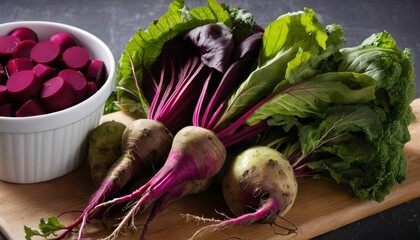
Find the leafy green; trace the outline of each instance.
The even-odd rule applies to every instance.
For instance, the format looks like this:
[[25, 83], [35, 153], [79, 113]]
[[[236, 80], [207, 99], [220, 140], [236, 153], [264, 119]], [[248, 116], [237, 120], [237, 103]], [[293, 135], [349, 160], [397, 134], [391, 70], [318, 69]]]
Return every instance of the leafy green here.
[[47, 223], [42, 217], [38, 226], [38, 227], [40, 231], [32, 229], [26, 226], [24, 226], [24, 230], [26, 234], [25, 239], [29, 240], [32, 238], [30, 237], [39, 236], [44, 237], [46, 238], [51, 235], [60, 230], [65, 228], [65, 225], [62, 224], [57, 218], [57, 217], [52, 216], [47, 219]]
[[276, 20], [269, 24], [264, 33], [262, 47], [258, 59], [258, 66], [232, 95], [227, 103], [224, 114], [219, 122], [227, 122], [227, 119], [232, 119], [235, 115], [239, 115], [263, 99], [277, 88], [315, 76], [322, 68], [323, 63], [328, 57], [337, 52], [340, 46], [344, 41], [341, 27], [337, 25], [325, 27], [319, 22], [313, 10], [306, 8], [304, 11], [282, 15]]
[[[211, 23], [222, 23], [229, 27], [232, 25], [229, 13], [215, 0], [208, 0], [208, 6], [199, 7], [189, 10], [182, 0], [174, 0], [168, 7], [168, 12], [163, 15], [157, 20], [151, 23], [146, 30], [139, 29], [127, 43], [117, 66], [116, 82], [117, 88], [117, 96], [119, 104], [122, 110], [138, 114], [138, 116], [144, 116], [148, 113], [149, 104], [145, 98], [141, 88], [143, 71], [149, 71], [153, 62], [157, 59], [161, 52], [164, 43], [178, 35], [196, 27]], [[134, 74], [133, 69], [136, 69]]]

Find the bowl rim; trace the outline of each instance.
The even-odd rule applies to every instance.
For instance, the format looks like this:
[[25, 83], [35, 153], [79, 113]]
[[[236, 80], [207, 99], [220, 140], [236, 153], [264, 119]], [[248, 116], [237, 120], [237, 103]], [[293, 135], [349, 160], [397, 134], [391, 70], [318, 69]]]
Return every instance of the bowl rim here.
[[[69, 32], [79, 38], [78, 36], [83, 36], [98, 45], [104, 52], [108, 61], [102, 60], [110, 63], [106, 66], [108, 73], [108, 77], [103, 85], [96, 93], [85, 100], [71, 107], [59, 111], [41, 115], [26, 117], [8, 117], [0, 116], [0, 133], [30, 133], [53, 130], [73, 123], [83, 119], [103, 106], [113, 87], [116, 69], [116, 62], [112, 52], [104, 42], [96, 36], [89, 32], [81, 28], [63, 23], [48, 21], [16, 21], [0, 24], [0, 28], [13, 29], [19, 27], [34, 27], [32, 28], [51, 26], [58, 28], [63, 28], [63, 31]], [[48, 120], [48, 125], [44, 122]]]

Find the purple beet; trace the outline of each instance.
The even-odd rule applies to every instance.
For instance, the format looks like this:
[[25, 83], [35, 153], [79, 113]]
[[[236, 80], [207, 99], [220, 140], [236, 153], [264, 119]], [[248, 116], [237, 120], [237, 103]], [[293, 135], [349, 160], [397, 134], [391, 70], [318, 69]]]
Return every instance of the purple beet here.
[[16, 112], [15, 116], [18, 117], [26, 117], [40, 115], [45, 114], [46, 112], [41, 103], [36, 99], [30, 99], [21, 106]]
[[9, 117], [14, 117], [14, 107], [12, 103], [8, 103], [6, 104], [0, 105], [0, 116]]
[[96, 83], [96, 82], [89, 81], [88, 83], [87, 81], [87, 94], [86, 98], [87, 98], [91, 96], [96, 93], [98, 89]]
[[73, 87], [61, 77], [58, 76], [51, 79], [44, 83], [40, 95], [40, 99], [43, 105], [48, 112], [53, 112], [65, 109], [74, 105], [76, 101], [75, 96], [75, 91]]
[[62, 60], [67, 67], [73, 69], [77, 70], [81, 70], [87, 67], [89, 63], [90, 59], [90, 55], [86, 49], [78, 46], [73, 46], [75, 47], [71, 47], [64, 51], [62, 58]]
[[106, 69], [105, 65], [103, 61], [97, 59], [93, 59], [88, 66], [85, 72], [85, 75], [88, 81], [94, 81], [96, 82], [98, 86], [102, 86], [105, 81], [106, 77]]
[[31, 51], [33, 47], [38, 43], [32, 40], [23, 40], [17, 44], [12, 54], [12, 58], [31, 58]]
[[31, 29], [26, 27], [20, 27], [11, 31], [8, 35], [17, 37], [20, 41], [29, 40], [35, 41], [36, 42], [38, 41], [38, 37], [36, 33]]
[[42, 83], [34, 73], [30, 70], [21, 70], [23, 71], [16, 72], [10, 76], [6, 84], [6, 86], [9, 96], [14, 100], [19, 103], [23, 103], [32, 98], [36, 96], [42, 87]]
[[0, 85], [0, 105], [5, 104], [7, 101], [8, 103], [8, 95], [6, 86], [2, 85]]
[[57, 69], [54, 68], [44, 64], [38, 63], [32, 69], [32, 70], [37, 77], [43, 82], [45, 82], [50, 79], [56, 76], [57, 76], [58, 72]]
[[49, 41], [43, 41], [39, 42], [32, 48], [31, 53], [31, 59], [37, 63], [41, 63], [49, 65], [53, 65], [57, 63], [61, 56], [60, 50], [60, 46], [55, 42]]
[[87, 90], [87, 83], [86, 79], [80, 72], [73, 69], [63, 69], [65, 70], [61, 70], [58, 74], [58, 76], [62, 78], [67, 82], [74, 88], [76, 96], [76, 103], [80, 102], [86, 98]]
[[15, 58], [10, 60], [9, 60], [6, 66], [6, 70], [9, 77], [10, 76], [17, 72], [24, 70], [31, 70], [33, 67], [33, 63], [31, 59], [27, 58]]
[[4, 63], [12, 57], [12, 54], [15, 48], [18, 44], [20, 41], [17, 37], [13, 36], [2, 36], [4, 37], [0, 37], [0, 62]]
[[60, 46], [61, 52], [63, 52], [67, 49], [74, 46], [78, 46], [78, 44], [77, 40], [74, 36], [69, 33], [61, 32], [63, 33], [58, 33], [53, 35], [48, 39], [51, 41], [56, 42]]

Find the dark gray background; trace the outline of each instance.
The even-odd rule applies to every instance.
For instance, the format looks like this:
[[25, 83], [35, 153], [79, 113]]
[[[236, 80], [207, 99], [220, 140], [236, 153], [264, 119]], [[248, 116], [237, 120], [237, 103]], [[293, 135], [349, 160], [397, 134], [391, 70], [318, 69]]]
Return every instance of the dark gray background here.
[[[324, 24], [336, 23], [342, 25], [347, 41], [345, 46], [356, 46], [373, 33], [385, 30], [391, 33], [396, 40], [400, 48], [411, 48], [415, 61], [416, 76], [420, 76], [420, 68], [418, 63], [420, 59], [420, 0], [358, 0], [354, 1], [336, 0], [260, 0], [256, 1], [250, 0], [239, 1], [227, 0], [218, 0], [233, 6], [239, 6], [248, 10], [253, 14], [257, 23], [264, 27], [279, 16], [287, 12], [301, 10], [305, 7], [309, 7], [315, 10], [320, 21]], [[0, 23], [22, 20], [44, 20], [60, 22], [76, 26], [86, 30], [101, 38], [111, 49], [117, 61], [127, 41], [138, 28], [146, 28], [150, 22], [156, 19], [165, 12], [170, 1], [166, 0], [125, 0], [121, 1], [113, 0], [68, 1], [50, 0], [0, 0]], [[420, 198], [371, 217], [362, 220], [319, 237], [318, 239], [420, 239]], [[203, 0], [191, 0], [186, 2], [190, 8], [205, 4]], [[416, 96], [420, 98], [420, 79], [416, 78], [417, 91]]]

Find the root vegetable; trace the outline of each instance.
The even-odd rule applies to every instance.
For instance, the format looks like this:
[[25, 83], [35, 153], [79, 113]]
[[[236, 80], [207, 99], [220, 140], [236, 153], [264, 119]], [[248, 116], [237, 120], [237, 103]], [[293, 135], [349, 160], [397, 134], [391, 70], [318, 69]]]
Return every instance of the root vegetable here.
[[36, 42], [32, 40], [24, 40], [16, 45], [15, 49], [14, 49], [12, 54], [12, 58], [30, 58], [32, 49], [36, 44]]
[[112, 166], [97, 190], [93, 193], [87, 206], [76, 221], [66, 227], [66, 231], [57, 238], [62, 239], [68, 235], [72, 230], [80, 224], [78, 239], [82, 238], [83, 230], [90, 216], [91, 210], [97, 205], [113, 194], [121, 190], [132, 178], [141, 176], [160, 166], [165, 159], [170, 149], [173, 137], [171, 133], [160, 123], [156, 121], [147, 119], [137, 119], [127, 126], [122, 135], [121, 146], [122, 155]]
[[73, 87], [67, 82], [62, 78], [57, 76], [51, 79], [44, 83], [42, 89], [40, 93], [40, 97], [41, 101], [45, 107], [49, 112], [53, 112], [65, 109], [75, 104], [76, 101], [75, 96], [75, 91]]
[[48, 41], [40, 41], [32, 48], [31, 53], [31, 59], [36, 62], [46, 64], [52, 66], [57, 63], [61, 56], [60, 47], [56, 42]]
[[51, 67], [44, 64], [39, 64], [41, 63], [37, 64], [32, 68], [32, 70], [37, 77], [43, 82], [45, 82], [50, 79], [57, 76], [57, 69]]
[[126, 127], [123, 123], [116, 121], [109, 121], [101, 124], [95, 128], [91, 135], [89, 139], [88, 160], [91, 171], [91, 175], [94, 185], [98, 188], [105, 177], [110, 167], [118, 160], [122, 153], [121, 150], [121, 142], [123, 133]]
[[65, 70], [61, 70], [58, 74], [58, 76], [62, 78], [67, 82], [73, 87], [75, 91], [76, 103], [80, 102], [86, 98], [87, 90], [87, 83], [86, 79], [80, 72], [73, 69], [63, 69]]
[[78, 46], [78, 42], [77, 40], [72, 34], [64, 32], [63, 32], [52, 35], [49, 39], [50, 41], [55, 42], [60, 46], [60, 51], [63, 52], [67, 49], [74, 46]]
[[20, 41], [29, 40], [37, 42], [38, 41], [38, 37], [36, 33], [31, 29], [26, 27], [20, 27], [12, 30], [8, 35], [13, 36], [19, 39]]
[[222, 187], [224, 198], [227, 205], [237, 217], [228, 219], [202, 228], [195, 233], [192, 238], [197, 237], [207, 232], [227, 227], [233, 225], [247, 225], [255, 223], [264, 223], [273, 224], [277, 218], [285, 215], [291, 208], [296, 197], [298, 188], [295, 176], [292, 168], [287, 159], [278, 151], [265, 146], [254, 146], [238, 154], [232, 161], [228, 169], [223, 178]]
[[30, 99], [21, 106], [16, 112], [16, 117], [26, 117], [40, 115], [45, 114], [46, 112], [41, 103], [36, 99]]
[[6, 70], [8, 75], [10, 76], [19, 71], [26, 70], [31, 70], [33, 67], [33, 63], [31, 59], [27, 58], [15, 58], [10, 60], [9, 60], [6, 66]]
[[0, 105], [0, 116], [11, 117], [15, 116], [14, 115], [14, 108], [13, 104], [9, 103], [5, 103], [7, 104]]
[[[98, 209], [106, 205], [120, 203], [138, 199], [135, 204], [124, 217], [111, 235], [106, 239], [115, 239], [120, 231], [125, 227], [136, 214], [154, 203], [154, 207], [146, 225], [152, 220], [154, 216], [166, 206], [170, 202], [189, 194], [202, 191], [203, 187], [207, 186], [207, 182], [220, 171], [226, 157], [226, 149], [215, 134], [211, 131], [200, 127], [189, 126], [182, 129], [175, 135], [171, 149], [164, 165], [151, 179], [151, 180], [129, 195], [114, 199], [97, 206]], [[144, 236], [146, 227], [144, 229], [141, 240]]]
[[6, 84], [6, 87], [8, 91], [9, 96], [16, 101], [20, 103], [23, 103], [32, 98], [36, 96], [42, 87], [42, 83], [31, 70], [22, 70], [11, 75]]
[[0, 105], [1, 105], [7, 102], [8, 98], [7, 90], [6, 86], [2, 85], [0, 85]]
[[4, 62], [4, 65], [7, 61], [7, 60], [11, 58], [13, 53], [14, 48], [17, 46], [20, 41], [17, 37], [13, 36], [2, 36], [4, 37], [0, 37], [0, 58], [3, 64]]
[[81, 70], [87, 67], [89, 63], [90, 59], [90, 56], [88, 51], [84, 48], [78, 46], [74, 46], [69, 48], [63, 52], [62, 60], [65, 65], [69, 68], [77, 70]]

